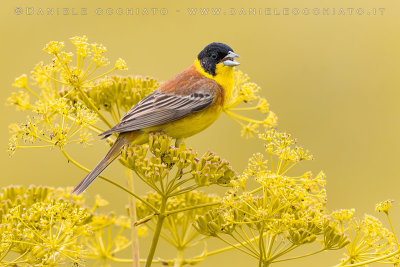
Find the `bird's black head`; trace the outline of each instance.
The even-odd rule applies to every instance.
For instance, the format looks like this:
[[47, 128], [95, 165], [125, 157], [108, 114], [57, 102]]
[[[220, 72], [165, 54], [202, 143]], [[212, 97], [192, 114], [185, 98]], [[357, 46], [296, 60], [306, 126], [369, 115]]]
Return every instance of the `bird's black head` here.
[[198, 55], [198, 59], [202, 68], [204, 69], [204, 71], [214, 76], [216, 75], [216, 68], [218, 63], [223, 63], [223, 65], [232, 67], [240, 64], [233, 59], [240, 57], [232, 51], [234, 50], [226, 44], [214, 42], [206, 46]]

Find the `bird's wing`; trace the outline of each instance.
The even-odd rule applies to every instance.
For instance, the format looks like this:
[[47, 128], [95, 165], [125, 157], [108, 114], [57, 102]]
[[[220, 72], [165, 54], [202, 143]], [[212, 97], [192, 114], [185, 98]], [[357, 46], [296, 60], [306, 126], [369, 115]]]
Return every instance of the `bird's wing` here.
[[[180, 119], [195, 112], [203, 110], [213, 102], [216, 94], [219, 89], [219, 85], [213, 81], [208, 79], [203, 79], [196, 82], [192, 82], [186, 91], [189, 94], [175, 94], [172, 92], [157, 90], [142, 100], [123, 116], [120, 122], [109, 130], [101, 134], [102, 135], [108, 136], [114, 133], [120, 133], [132, 131], [154, 126], [160, 125]], [[178, 88], [181, 90], [172, 90], [175, 91], [182, 91], [182, 88]], [[184, 84], [188, 87], [188, 82]]]

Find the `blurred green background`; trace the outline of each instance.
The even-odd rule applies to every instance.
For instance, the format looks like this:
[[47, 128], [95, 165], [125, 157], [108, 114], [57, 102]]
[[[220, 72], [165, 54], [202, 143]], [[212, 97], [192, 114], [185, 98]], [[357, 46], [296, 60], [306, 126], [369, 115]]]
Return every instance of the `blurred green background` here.
[[[49, 40], [66, 41], [74, 35], [88, 35], [89, 41], [102, 43], [107, 47], [111, 61], [121, 57], [127, 61], [130, 74], [151, 75], [165, 81], [191, 64], [198, 52], [207, 44], [214, 41], [228, 43], [241, 57], [240, 68], [262, 87], [262, 95], [268, 99], [271, 109], [279, 116], [278, 129], [290, 132], [316, 156], [314, 161], [303, 164], [304, 168], [317, 173], [321, 169], [327, 173], [328, 209], [356, 208], [358, 217], [368, 212], [383, 220], [383, 216], [374, 212], [375, 203], [394, 198], [393, 220], [398, 227], [400, 222], [399, 193], [400, 109], [399, 105], [400, 71], [400, 2], [395, 0], [329, 1], [312, 0], [306, 1], [204, 1], [198, 2], [180, 1], [99, 1], [87, 3], [75, 0], [41, 1], [15, 1], [1, 2], [1, 80], [0, 100], [4, 103], [13, 90], [11, 86], [16, 76], [29, 72], [36, 63], [50, 59], [42, 49]], [[76, 185], [85, 174], [67, 162], [58, 150], [19, 150], [11, 160], [7, 154], [8, 124], [25, 119], [25, 115], [17, 112], [13, 108], [0, 105], [0, 156], [2, 171], [0, 187], [8, 184], [66, 186]], [[255, 139], [249, 140], [240, 137], [240, 127], [224, 114], [215, 124], [205, 131], [187, 140], [188, 145], [202, 152], [211, 150], [231, 161], [236, 170], [241, 171], [246, 166], [248, 158], [255, 152], [263, 150], [262, 143]], [[108, 208], [124, 214], [128, 197], [102, 180], [97, 180], [87, 191], [88, 197], [99, 193], [113, 204]], [[235, 250], [211, 257], [198, 266], [255, 266], [255, 262]], [[76, 147], [68, 150], [86, 166], [93, 167], [108, 149], [95, 137], [94, 146], [87, 148]], [[279, 265], [286, 266], [332, 266], [342, 256], [340, 251]], [[345, 15], [283, 15], [283, 8], [301, 8], [328, 8], [345, 9]], [[82, 8], [86, 8], [87, 15], [26, 15], [26, 7], [44, 8], [68, 8], [80, 13]], [[277, 8], [281, 15], [229, 15], [231, 8], [248, 12], [249, 8]], [[146, 8], [152, 13], [151, 8], [168, 9], [168, 15], [126, 15], [125, 8]], [[223, 9], [221, 15], [188, 15], [187, 8], [214, 8]], [[105, 172], [122, 183], [124, 179], [122, 166], [114, 164]], [[125, 14], [96, 15], [96, 8], [104, 10], [122, 8]], [[363, 8], [366, 13], [350, 15], [348, 8]], [[171, 252], [162, 244], [157, 251], [164, 257]], [[376, 15], [367, 15], [373, 8], [384, 8], [383, 15], [379, 9]], [[146, 192], [146, 188], [137, 183], [137, 192]], [[17, 15], [17, 7], [23, 7], [23, 14]], [[209, 249], [221, 245], [216, 240]], [[147, 243], [140, 250], [145, 255]]]

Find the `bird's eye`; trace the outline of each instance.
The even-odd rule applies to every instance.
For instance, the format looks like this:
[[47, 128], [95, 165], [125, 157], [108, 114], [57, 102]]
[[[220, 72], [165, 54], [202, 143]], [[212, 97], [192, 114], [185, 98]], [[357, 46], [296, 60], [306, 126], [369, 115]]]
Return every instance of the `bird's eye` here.
[[218, 54], [215, 53], [211, 54], [211, 57], [214, 59], [218, 58], [217, 57], [217, 55]]

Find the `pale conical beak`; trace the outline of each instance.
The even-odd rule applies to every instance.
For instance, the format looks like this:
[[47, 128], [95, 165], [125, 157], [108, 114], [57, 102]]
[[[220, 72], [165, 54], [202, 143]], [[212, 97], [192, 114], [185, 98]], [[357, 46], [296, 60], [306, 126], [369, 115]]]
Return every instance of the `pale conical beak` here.
[[235, 58], [239, 58], [239, 55], [235, 54], [234, 52], [230, 51], [227, 56], [222, 59], [224, 65], [227, 66], [236, 66], [241, 64], [233, 59]]

